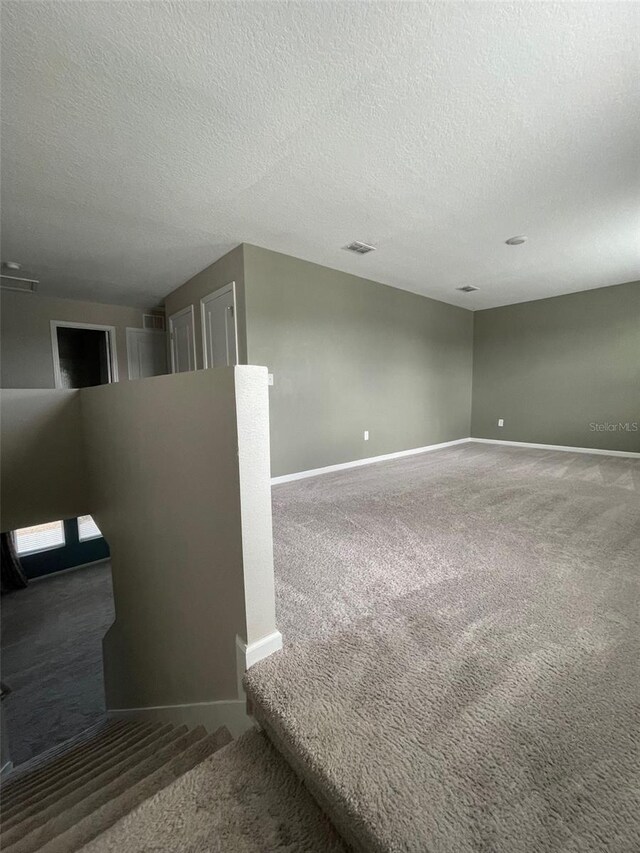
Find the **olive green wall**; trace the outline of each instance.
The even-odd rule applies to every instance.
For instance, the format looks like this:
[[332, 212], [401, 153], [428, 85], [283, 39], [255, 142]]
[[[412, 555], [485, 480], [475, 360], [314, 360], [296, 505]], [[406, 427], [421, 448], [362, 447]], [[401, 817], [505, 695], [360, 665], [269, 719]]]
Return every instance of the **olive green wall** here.
[[[244, 276], [248, 363], [267, 366], [274, 375], [274, 386], [270, 390], [272, 476], [277, 476], [470, 436], [473, 314], [469, 311], [285, 255], [244, 244]], [[370, 441], [363, 441], [363, 430], [370, 430]]]
[[[640, 281], [477, 312], [474, 316], [474, 354], [472, 435], [476, 437], [627, 451], [640, 451]], [[497, 427], [497, 418], [504, 418], [504, 428]], [[606, 428], [594, 429], [595, 424], [610, 424]], [[617, 426], [629, 423], [629, 431]]]

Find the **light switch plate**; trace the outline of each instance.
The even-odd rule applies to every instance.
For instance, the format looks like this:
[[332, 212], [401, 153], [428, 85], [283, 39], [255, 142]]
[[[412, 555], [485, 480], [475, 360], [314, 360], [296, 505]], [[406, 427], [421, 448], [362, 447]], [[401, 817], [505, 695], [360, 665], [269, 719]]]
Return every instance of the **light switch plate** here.
[[273, 386], [274, 384], [274, 375], [271, 373], [269, 373], [268, 376], [268, 384], [269, 386]]
[[504, 420], [503, 418], [499, 418], [497, 423], [498, 427], [504, 427]]

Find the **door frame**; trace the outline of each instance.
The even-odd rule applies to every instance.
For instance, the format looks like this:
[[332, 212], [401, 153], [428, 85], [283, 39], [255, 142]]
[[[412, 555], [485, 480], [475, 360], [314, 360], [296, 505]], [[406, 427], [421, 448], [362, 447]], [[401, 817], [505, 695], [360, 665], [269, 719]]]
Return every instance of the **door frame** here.
[[60, 366], [57, 328], [74, 328], [103, 331], [107, 332], [108, 350], [109, 383], [119, 382], [116, 341], [116, 326], [57, 320], [50, 320], [50, 326], [52, 345], [53, 367], [55, 388], [62, 389], [63, 387]]
[[[165, 339], [166, 334], [164, 330], [158, 329], [146, 329], [142, 327], [125, 327], [126, 337], [127, 359], [127, 369], [129, 381], [132, 379], [131, 345], [130, 345], [132, 333], [138, 333], [142, 332], [154, 335]], [[166, 339], [165, 341], [165, 365], [166, 363]]]
[[200, 299], [201, 328], [203, 359], [203, 365], [205, 369], [209, 367], [208, 349], [207, 345], [206, 326], [205, 308], [206, 304], [227, 293], [231, 292], [233, 296], [233, 308], [234, 330], [236, 349], [236, 360], [239, 364], [237, 310], [236, 286], [235, 280], [226, 285], [213, 291]]
[[193, 332], [192, 336], [193, 348], [193, 356], [194, 370], [197, 370], [197, 359], [195, 335], [195, 312], [194, 305], [191, 304], [169, 316], [168, 320], [169, 324], [169, 339], [170, 357], [171, 373], [175, 374], [175, 360], [173, 343], [174, 327], [175, 320], [183, 315], [190, 314]]

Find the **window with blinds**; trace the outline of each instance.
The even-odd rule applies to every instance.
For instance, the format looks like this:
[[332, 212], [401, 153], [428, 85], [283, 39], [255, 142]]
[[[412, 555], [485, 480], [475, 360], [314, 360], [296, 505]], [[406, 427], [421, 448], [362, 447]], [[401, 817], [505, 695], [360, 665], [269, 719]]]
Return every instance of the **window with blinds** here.
[[56, 521], [20, 529], [14, 531], [14, 539], [17, 555], [22, 556], [65, 546], [65, 534], [63, 521]]
[[79, 541], [83, 542], [92, 539], [102, 537], [101, 531], [95, 523], [91, 515], [77, 517]]

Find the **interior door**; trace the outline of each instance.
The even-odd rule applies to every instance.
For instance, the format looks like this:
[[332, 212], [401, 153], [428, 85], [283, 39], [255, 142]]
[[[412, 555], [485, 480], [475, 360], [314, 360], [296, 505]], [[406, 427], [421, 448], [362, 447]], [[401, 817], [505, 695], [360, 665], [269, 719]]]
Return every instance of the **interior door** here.
[[185, 372], [196, 369], [195, 339], [194, 328], [194, 314], [193, 305], [188, 307], [176, 313], [169, 318], [171, 369], [173, 373]]
[[201, 299], [201, 311], [204, 363], [205, 367], [233, 366], [237, 364], [237, 329], [235, 287], [232, 283]]
[[165, 333], [159, 330], [132, 328], [126, 328], [129, 379], [137, 379], [150, 377], [167, 373], [167, 354]]

